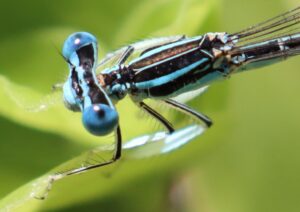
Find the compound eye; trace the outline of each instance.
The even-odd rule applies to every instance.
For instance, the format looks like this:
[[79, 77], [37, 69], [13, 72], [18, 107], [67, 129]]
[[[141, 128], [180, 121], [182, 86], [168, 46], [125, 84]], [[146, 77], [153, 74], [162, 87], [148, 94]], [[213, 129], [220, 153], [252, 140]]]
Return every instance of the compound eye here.
[[62, 52], [63, 56], [67, 61], [71, 61], [72, 59], [72, 55], [82, 48], [86, 46], [91, 45], [95, 48], [97, 48], [97, 39], [91, 34], [87, 32], [77, 32], [73, 34], [72, 34], [66, 39], [64, 43]]
[[107, 105], [103, 104], [94, 104], [84, 109], [82, 119], [82, 121], [85, 127], [90, 133], [101, 136], [109, 134], [111, 132], [117, 127], [119, 118], [118, 117], [118, 113], [112, 108]]

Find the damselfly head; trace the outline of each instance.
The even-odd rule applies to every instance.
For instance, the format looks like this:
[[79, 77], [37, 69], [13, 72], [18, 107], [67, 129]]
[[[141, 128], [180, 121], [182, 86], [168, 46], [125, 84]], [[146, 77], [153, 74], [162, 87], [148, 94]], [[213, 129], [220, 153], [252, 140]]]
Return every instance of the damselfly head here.
[[95, 135], [99, 135], [100, 136], [109, 134], [111, 132], [117, 127], [119, 118], [118, 115], [117, 111], [113, 108], [112, 108], [107, 105], [103, 104], [94, 104], [85, 108], [84, 108], [82, 116], [82, 121], [86, 129], [91, 133]]
[[87, 69], [91, 69], [96, 66], [98, 54], [97, 43], [97, 39], [92, 34], [85, 32], [77, 32], [73, 34], [72, 34], [65, 40], [62, 51], [62, 54], [65, 59], [69, 64], [71, 66], [77, 67], [82, 66], [85, 70]]

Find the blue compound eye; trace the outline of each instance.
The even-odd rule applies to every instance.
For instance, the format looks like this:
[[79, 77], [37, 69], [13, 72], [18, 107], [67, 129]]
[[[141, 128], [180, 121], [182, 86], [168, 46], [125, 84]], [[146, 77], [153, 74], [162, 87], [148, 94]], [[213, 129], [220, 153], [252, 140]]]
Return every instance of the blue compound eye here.
[[96, 104], [88, 107], [84, 109], [82, 119], [82, 121], [86, 129], [92, 134], [101, 136], [109, 134], [111, 132], [117, 127], [118, 123], [118, 113], [107, 105], [103, 104]]
[[73, 34], [72, 34], [68, 37], [64, 43], [62, 53], [64, 58], [72, 63], [72, 58], [74, 53], [77, 54], [77, 52], [82, 48], [91, 45], [92, 50], [93, 48], [92, 57], [97, 56], [97, 39], [92, 34], [85, 32], [77, 32]]

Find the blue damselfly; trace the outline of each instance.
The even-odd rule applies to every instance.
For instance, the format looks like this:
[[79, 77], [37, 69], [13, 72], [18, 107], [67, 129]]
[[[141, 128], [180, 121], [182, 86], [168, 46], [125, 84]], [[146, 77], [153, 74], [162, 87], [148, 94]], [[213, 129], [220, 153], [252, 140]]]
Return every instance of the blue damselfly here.
[[[70, 35], [64, 43], [62, 55], [69, 65], [69, 76], [63, 87], [65, 105], [71, 110], [82, 112], [82, 120], [85, 127], [89, 132], [95, 135], [105, 135], [114, 131], [115, 135], [115, 151], [111, 160], [64, 172], [63, 176], [72, 175], [113, 163], [121, 157], [122, 143], [120, 126], [118, 120], [119, 116], [114, 106], [119, 101], [127, 95], [142, 109], [155, 118], [163, 125], [171, 135], [175, 130], [171, 123], [159, 113], [145, 103], [145, 99], [149, 98], [162, 101], [167, 105], [192, 117], [207, 128], [212, 125], [212, 121], [206, 116], [173, 99], [173, 98], [202, 88], [219, 79], [225, 79], [234, 74], [275, 63], [300, 53], [300, 34], [299, 30], [300, 16], [300, 6], [290, 11], [236, 33], [207, 33], [203, 35], [194, 37], [178, 36], [166, 37], [147, 40], [129, 45], [108, 55], [98, 63], [97, 39], [88, 32], [78, 32]], [[115, 61], [113, 66], [102, 68], [111, 61]], [[131, 59], [131, 55], [138, 54], [137, 58]]]

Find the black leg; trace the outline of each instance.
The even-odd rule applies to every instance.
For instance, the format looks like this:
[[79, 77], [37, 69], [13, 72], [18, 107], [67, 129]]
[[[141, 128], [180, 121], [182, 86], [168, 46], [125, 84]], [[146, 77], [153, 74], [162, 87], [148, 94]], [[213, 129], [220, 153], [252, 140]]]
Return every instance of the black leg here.
[[209, 127], [213, 124], [212, 123], [211, 119], [207, 117], [207, 116], [196, 111], [192, 109], [185, 105], [175, 101], [176, 100], [167, 99], [169, 100], [164, 100], [165, 103], [178, 110], [194, 117], [202, 122], [204, 122], [207, 127]]
[[81, 173], [107, 165], [111, 164], [120, 159], [121, 155], [122, 145], [122, 141], [120, 128], [119, 125], [115, 131], [116, 140], [115, 143], [115, 152], [111, 160], [110, 160], [106, 162], [79, 168], [71, 170], [60, 172], [54, 174], [49, 176], [48, 180], [48, 184], [45, 188], [45, 189], [42, 193], [34, 194], [34, 198], [40, 200], [44, 200], [48, 195], [51, 189], [54, 182], [68, 176]]
[[134, 47], [130, 46], [128, 46], [124, 53], [123, 53], [117, 62], [116, 65], [121, 65], [125, 63], [125, 62], [130, 56], [133, 52], [134, 51]]
[[115, 161], [121, 158], [122, 148], [122, 136], [120, 126], [118, 126], [116, 130], [115, 137], [116, 135], [115, 147], [115, 151], [114, 156], [112, 160]]
[[115, 152], [111, 160], [110, 160], [106, 162], [101, 163], [80, 168], [68, 171], [64, 173], [60, 173], [63, 174], [66, 176], [77, 174], [100, 167], [111, 164], [120, 159], [122, 150], [122, 140], [120, 127], [118, 126], [116, 130], [115, 131], [116, 140], [115, 143]]
[[138, 105], [145, 111], [160, 122], [161, 123], [163, 124], [170, 134], [171, 133], [175, 131], [171, 123], [161, 115], [153, 109], [147, 105], [143, 102], [139, 102]]

